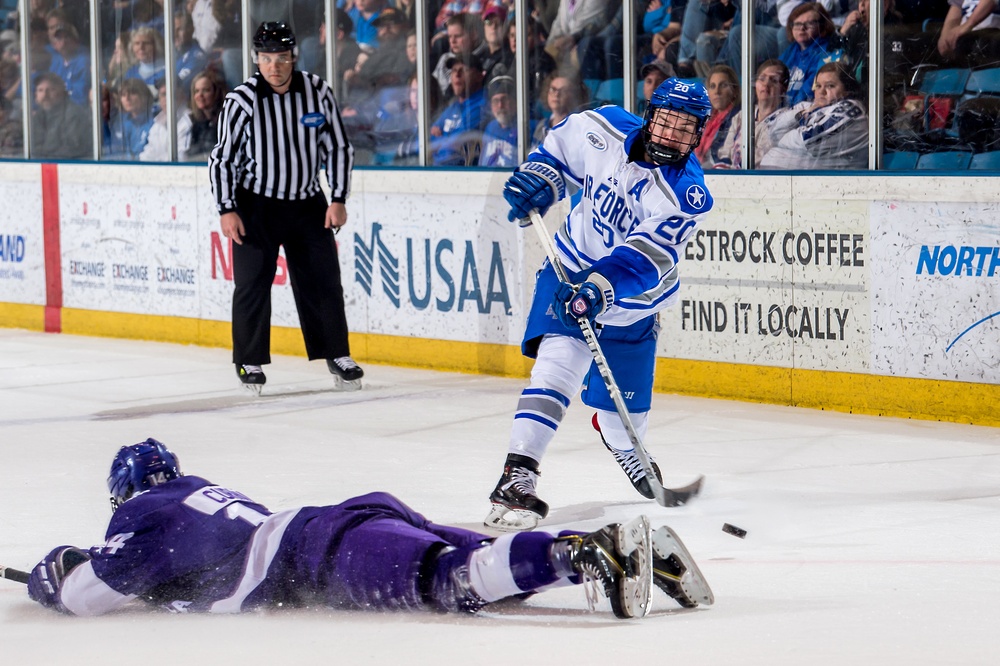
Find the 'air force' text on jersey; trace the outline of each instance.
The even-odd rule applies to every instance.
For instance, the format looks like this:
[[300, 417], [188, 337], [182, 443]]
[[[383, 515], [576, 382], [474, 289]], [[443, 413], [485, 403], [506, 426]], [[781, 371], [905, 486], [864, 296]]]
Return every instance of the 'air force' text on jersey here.
[[604, 325], [625, 326], [672, 305], [679, 287], [677, 264], [692, 233], [714, 203], [705, 185], [703, 172], [696, 159], [690, 158], [677, 166], [628, 161], [628, 155], [635, 141], [642, 141], [642, 119], [615, 106], [607, 106], [596, 110], [573, 114], [547, 136], [539, 151], [558, 161], [566, 178], [580, 189], [581, 201], [573, 209], [555, 236], [561, 261], [572, 272], [585, 271], [597, 261], [612, 254], [626, 261], [641, 278], [641, 285], [654, 285], [634, 296], [616, 298], [615, 304], [597, 320]]

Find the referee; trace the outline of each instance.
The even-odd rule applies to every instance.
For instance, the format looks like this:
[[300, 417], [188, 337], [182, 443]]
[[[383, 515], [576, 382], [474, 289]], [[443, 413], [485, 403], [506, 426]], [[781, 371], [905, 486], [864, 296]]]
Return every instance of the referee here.
[[[275, 274], [279, 245], [284, 247], [294, 297], [309, 360], [326, 359], [329, 371], [350, 388], [359, 388], [363, 370], [351, 359], [339, 263], [333, 234], [348, 221], [345, 201], [349, 193], [354, 154], [330, 86], [318, 76], [294, 70], [298, 52], [294, 33], [282, 22], [263, 22], [253, 37], [253, 60], [259, 71], [226, 96], [219, 124], [219, 137], [209, 161], [211, 183], [224, 235], [233, 241], [234, 290], [232, 314], [233, 358], [240, 381], [257, 395], [266, 381], [261, 366], [270, 363], [271, 288]], [[324, 165], [332, 196], [328, 206], [320, 187], [319, 171]]]

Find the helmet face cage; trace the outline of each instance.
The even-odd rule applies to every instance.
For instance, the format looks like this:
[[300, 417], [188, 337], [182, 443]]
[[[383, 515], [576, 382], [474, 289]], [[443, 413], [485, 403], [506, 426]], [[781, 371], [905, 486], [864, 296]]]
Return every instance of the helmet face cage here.
[[[646, 110], [643, 135], [647, 155], [657, 165], [676, 164], [684, 160], [700, 142], [704, 125], [690, 114], [667, 108], [655, 109], [651, 107]], [[669, 137], [669, 143], [663, 143], [663, 137]], [[660, 137], [659, 141], [655, 140], [654, 135]]]
[[135, 445], [122, 447], [116, 455], [112, 463], [108, 479], [108, 487], [111, 495], [110, 500], [114, 511], [137, 493], [177, 478], [181, 475], [177, 457], [167, 449], [165, 445], [150, 437], [145, 441]]
[[683, 81], [672, 78], [663, 82], [654, 92], [644, 114], [643, 138], [647, 155], [656, 165], [677, 164], [687, 158], [700, 141], [704, 127], [711, 112], [711, 104], [704, 86], [700, 83]]
[[254, 64], [258, 64], [258, 53], [279, 53], [291, 51], [293, 60], [297, 59], [298, 49], [295, 36], [291, 29], [283, 22], [264, 22], [258, 28], [253, 38], [252, 60]]

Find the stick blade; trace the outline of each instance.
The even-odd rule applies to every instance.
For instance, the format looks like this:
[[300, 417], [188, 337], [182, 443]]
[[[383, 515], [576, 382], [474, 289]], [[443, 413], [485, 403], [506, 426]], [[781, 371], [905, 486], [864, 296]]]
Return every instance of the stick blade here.
[[657, 501], [661, 506], [668, 507], [675, 507], [685, 505], [692, 499], [700, 494], [705, 477], [702, 475], [691, 483], [680, 488], [670, 489], [664, 487], [655, 482], [655, 476], [649, 479], [651, 488]]

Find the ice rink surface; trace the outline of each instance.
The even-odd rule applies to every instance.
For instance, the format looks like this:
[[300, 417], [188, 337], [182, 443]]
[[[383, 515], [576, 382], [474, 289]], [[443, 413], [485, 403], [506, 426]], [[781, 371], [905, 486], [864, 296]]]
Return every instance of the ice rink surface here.
[[[689, 506], [667, 510], [637, 495], [589, 425], [590, 411], [576, 401], [543, 463], [540, 494], [553, 507], [544, 529], [595, 528], [646, 512], [654, 525], [669, 524], [683, 537], [715, 591], [714, 607], [684, 611], [657, 590], [651, 615], [639, 621], [616, 621], [606, 601], [595, 613], [587, 610], [582, 589], [567, 588], [485, 610], [476, 616], [303, 610], [226, 616], [174, 615], [139, 609], [99, 618], [63, 617], [28, 600], [24, 586], [0, 579], [0, 663], [15, 664], [208, 664], [758, 664], [770, 666], [840, 664], [997, 664], [996, 624], [1000, 615], [1000, 429], [884, 418], [656, 394], [646, 443], [673, 486], [707, 475], [704, 494]], [[368, 365], [364, 391], [335, 393], [324, 365], [292, 357], [275, 357], [264, 396], [255, 399], [238, 388], [227, 350], [0, 330], [0, 563], [27, 570], [56, 544], [100, 544], [110, 513], [104, 478], [117, 448], [155, 435], [178, 453], [183, 469], [244, 492], [273, 510], [334, 502], [374, 490], [390, 491], [435, 521], [478, 529], [505, 457], [509, 424], [523, 381]], [[749, 531], [742, 540], [720, 530], [726, 521]]]

